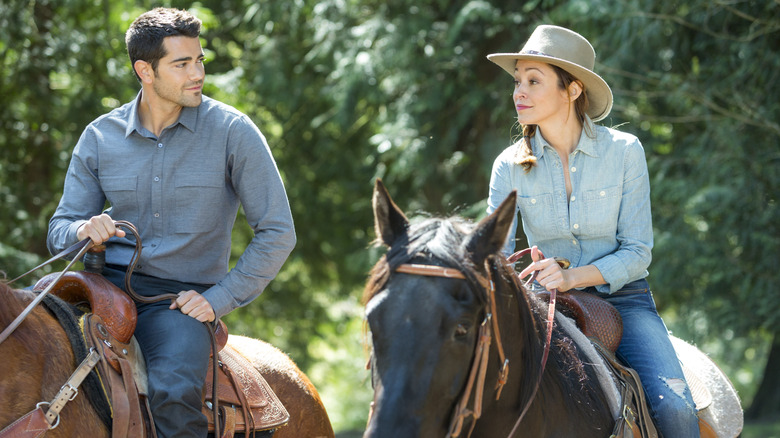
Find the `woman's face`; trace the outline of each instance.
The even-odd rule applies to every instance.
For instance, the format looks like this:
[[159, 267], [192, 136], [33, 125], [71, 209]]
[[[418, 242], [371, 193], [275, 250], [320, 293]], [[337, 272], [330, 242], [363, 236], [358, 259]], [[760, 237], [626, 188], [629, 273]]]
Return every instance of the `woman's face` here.
[[569, 91], [561, 88], [559, 77], [551, 65], [542, 62], [517, 60], [515, 70], [515, 83], [513, 98], [518, 117], [518, 122], [522, 125], [534, 124], [541, 126], [554, 126], [565, 123], [568, 119], [571, 108]]

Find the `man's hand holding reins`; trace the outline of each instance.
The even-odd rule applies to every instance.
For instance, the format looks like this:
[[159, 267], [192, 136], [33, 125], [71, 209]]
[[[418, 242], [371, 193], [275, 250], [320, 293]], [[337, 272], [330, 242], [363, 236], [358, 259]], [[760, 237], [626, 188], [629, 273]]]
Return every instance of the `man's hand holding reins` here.
[[179, 292], [177, 300], [173, 300], [169, 308], [174, 309], [179, 308], [181, 312], [194, 318], [201, 322], [212, 322], [215, 318], [215, 314], [211, 305], [203, 296], [203, 295], [193, 290]]
[[79, 241], [90, 238], [96, 246], [108, 240], [111, 236], [123, 237], [127, 234], [122, 230], [116, 227], [114, 220], [108, 214], [102, 214], [100, 215], [91, 217], [90, 219], [79, 227], [77, 233], [77, 237]]

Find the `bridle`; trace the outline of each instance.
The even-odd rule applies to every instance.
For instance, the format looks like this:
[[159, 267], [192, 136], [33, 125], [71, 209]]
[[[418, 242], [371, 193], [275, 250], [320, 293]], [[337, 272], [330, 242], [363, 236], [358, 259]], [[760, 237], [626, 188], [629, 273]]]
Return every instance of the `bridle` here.
[[[456, 438], [460, 436], [465, 420], [471, 417], [475, 418], [467, 435], [467, 438], [473, 432], [476, 422], [481, 416], [485, 381], [491, 341], [494, 335], [501, 365], [495, 389], [497, 401], [500, 397], [508, 378], [509, 363], [504, 351], [499, 328], [496, 309], [495, 289], [488, 258], [485, 262], [487, 277], [476, 274], [477, 283], [484, 292], [486, 304], [485, 318], [480, 325], [478, 338], [466, 386], [454, 410], [446, 438]], [[513, 436], [533, 401], [540, 385], [549, 354], [555, 309], [556, 290], [551, 290], [547, 319], [547, 331], [540, 373], [533, 391], [520, 414], [508, 438]], [[463, 272], [457, 269], [431, 265], [415, 264], [401, 264], [395, 269], [396, 273], [469, 280]], [[508, 258], [509, 263], [514, 263], [532, 250], [529, 248], [515, 253]], [[474, 396], [473, 408], [468, 407], [473, 392]], [[526, 284], [532, 282], [536, 276], [535, 272]]]

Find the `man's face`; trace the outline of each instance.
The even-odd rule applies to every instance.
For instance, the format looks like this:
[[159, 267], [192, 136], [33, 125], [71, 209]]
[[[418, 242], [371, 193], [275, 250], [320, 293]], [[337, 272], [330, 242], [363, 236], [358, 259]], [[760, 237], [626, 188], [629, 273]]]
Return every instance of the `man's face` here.
[[160, 98], [183, 107], [196, 107], [202, 102], [202, 88], [205, 76], [205, 70], [203, 62], [204, 56], [199, 38], [193, 38], [181, 36], [173, 36], [164, 38], [163, 44], [167, 54], [159, 60], [154, 76], [153, 90]]

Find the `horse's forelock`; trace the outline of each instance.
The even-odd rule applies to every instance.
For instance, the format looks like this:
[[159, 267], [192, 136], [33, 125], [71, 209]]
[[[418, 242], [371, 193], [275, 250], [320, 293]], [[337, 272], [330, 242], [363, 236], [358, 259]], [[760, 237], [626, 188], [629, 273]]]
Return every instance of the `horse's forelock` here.
[[458, 217], [444, 218], [433, 217], [418, 221], [412, 223], [407, 234], [402, 241], [397, 241], [377, 263], [372, 270], [363, 295], [363, 302], [366, 303], [383, 288], [389, 278], [390, 273], [400, 265], [411, 262], [414, 258], [423, 257], [432, 260], [436, 260], [447, 266], [459, 269], [476, 285], [476, 268], [468, 258], [461, 244], [468, 233], [473, 227], [473, 222]]

